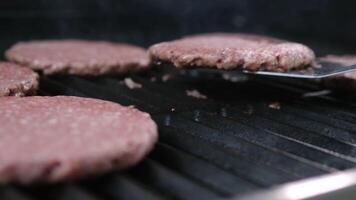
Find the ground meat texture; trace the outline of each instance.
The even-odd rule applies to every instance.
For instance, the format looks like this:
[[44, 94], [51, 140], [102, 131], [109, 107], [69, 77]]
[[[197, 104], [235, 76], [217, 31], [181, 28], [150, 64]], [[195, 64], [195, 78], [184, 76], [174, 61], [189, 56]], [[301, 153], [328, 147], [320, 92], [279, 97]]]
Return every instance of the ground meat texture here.
[[157, 127], [148, 114], [131, 107], [125, 107], [118, 104], [100, 100], [86, 98], [62, 96], [50, 97], [36, 97], [6, 97], [0, 98], [0, 182], [16, 182], [26, 184], [34, 182], [54, 182], [82, 177], [86, 175], [102, 173], [115, 169], [122, 169], [133, 165], [140, 161], [153, 147], [157, 139]]
[[165, 42], [154, 45], [149, 48], [149, 52], [151, 57], [155, 63], [170, 63], [179, 68], [206, 67], [230, 70], [228, 69], [242, 68], [253, 71], [259, 70], [280, 71], [287, 71], [293, 69], [301, 69], [312, 64], [315, 58], [314, 52], [309, 48], [301, 44], [289, 42], [273, 38], [262, 36], [243, 34], [236, 34], [221, 33], [217, 34], [206, 34], [187, 37], [175, 41]]
[[38, 75], [30, 69], [11, 63], [5, 62], [0, 62], [0, 97], [7, 96], [20, 96], [31, 95], [35, 94], [38, 88]]
[[36, 70], [41, 71], [45, 74], [65, 74], [88, 75], [119, 74], [146, 69], [149, 65], [149, 58], [145, 50], [139, 47], [121, 43], [115, 43], [99, 41], [71, 40], [50, 40], [48, 41], [41, 41], [21, 42], [16, 44], [6, 51], [6, 58], [11, 61], [28, 66]]
[[[355, 92], [356, 90], [356, 72], [350, 72], [344, 74], [324, 79], [321, 81], [323, 86], [326, 88], [331, 89], [336, 91], [347, 92]], [[327, 56], [322, 58], [319, 60], [325, 61], [343, 64], [343, 65], [347, 66], [356, 64], [356, 55], [329, 55]]]

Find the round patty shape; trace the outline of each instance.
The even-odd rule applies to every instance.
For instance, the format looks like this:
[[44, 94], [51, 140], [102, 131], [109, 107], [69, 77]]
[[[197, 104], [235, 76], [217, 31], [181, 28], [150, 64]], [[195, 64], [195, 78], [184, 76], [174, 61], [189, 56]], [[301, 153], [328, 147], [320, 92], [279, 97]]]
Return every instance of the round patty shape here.
[[14, 182], [26, 184], [34, 182], [54, 182], [62, 180], [74, 179], [85, 175], [102, 173], [114, 169], [122, 169], [133, 165], [142, 159], [153, 147], [157, 139], [157, 126], [148, 114], [131, 107], [125, 107], [118, 104], [96, 99], [64, 96], [46, 97], [33, 96], [35, 97], [6, 97], [0, 98], [0, 182]]
[[180, 68], [199, 67], [208, 67], [228, 70], [242, 67], [242, 68], [253, 71], [259, 70], [282, 71], [287, 71], [293, 69], [299, 69], [311, 64], [315, 58], [314, 52], [307, 47], [301, 44], [289, 42], [269, 37], [245, 34], [219, 33], [214, 34], [205, 34], [187, 37], [178, 40], [156, 44], [149, 48], [149, 53], [155, 63], [166, 62], [171, 63]]
[[7, 96], [20, 96], [31, 95], [35, 94], [38, 88], [38, 74], [34, 72], [30, 69], [20, 66], [16, 64], [5, 62], [0, 62], [0, 97]]
[[137, 71], [147, 68], [149, 64], [149, 58], [145, 50], [141, 48], [126, 44], [118, 43], [114, 43], [99, 41], [71, 40], [51, 40], [47, 41], [43, 41], [21, 42], [14, 45], [5, 53], [8, 60], [31, 67], [33, 69], [41, 71], [45, 74], [55, 74], [59, 73], [64, 74], [89, 75], [116, 74], [126, 73], [130, 71]]

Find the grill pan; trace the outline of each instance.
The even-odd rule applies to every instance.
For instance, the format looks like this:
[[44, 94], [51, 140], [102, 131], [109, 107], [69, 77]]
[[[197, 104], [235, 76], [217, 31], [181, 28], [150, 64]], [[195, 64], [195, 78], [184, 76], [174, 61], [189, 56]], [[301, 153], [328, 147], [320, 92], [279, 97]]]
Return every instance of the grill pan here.
[[[69, 95], [98, 98], [136, 107], [151, 114], [159, 126], [160, 136], [158, 144], [152, 153], [139, 165], [123, 172], [114, 172], [102, 176], [47, 186], [42, 185], [32, 186], [5, 185], [0, 187], [0, 199], [215, 199], [246, 199], [253, 198], [262, 191], [277, 191], [280, 186], [297, 181], [303, 182], [311, 178], [317, 179], [321, 176], [331, 176], [356, 167], [356, 127], [354, 123], [356, 119], [354, 98], [332, 92], [326, 95], [305, 95], [322, 90], [315, 81], [282, 79], [253, 76], [247, 77], [249, 81], [239, 82], [224, 81], [221, 74], [197, 70], [187, 71], [179, 71], [166, 67], [130, 77], [144, 86], [139, 89], [129, 89], [122, 83], [123, 77], [92, 77], [56, 76], [42, 77], [40, 95]], [[197, 99], [186, 95], [186, 90], [195, 89], [206, 95], [209, 99]], [[351, 185], [318, 192], [312, 196], [324, 195], [328, 192], [345, 188]], [[280, 103], [280, 109], [271, 108], [270, 103]], [[170, 79], [165, 82], [161, 80], [162, 76], [170, 74]], [[355, 176], [349, 176], [353, 181]]]

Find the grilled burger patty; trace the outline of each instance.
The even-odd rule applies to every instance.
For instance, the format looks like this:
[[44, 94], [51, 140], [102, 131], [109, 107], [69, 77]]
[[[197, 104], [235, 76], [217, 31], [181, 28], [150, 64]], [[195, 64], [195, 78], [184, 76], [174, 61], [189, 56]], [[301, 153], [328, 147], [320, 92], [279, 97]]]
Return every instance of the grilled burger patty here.
[[0, 97], [7, 96], [20, 96], [31, 95], [35, 94], [37, 89], [38, 89], [38, 75], [30, 69], [23, 67], [20, 66], [16, 64], [5, 62], [0, 62]]
[[47, 41], [41, 41], [21, 42], [16, 44], [6, 51], [6, 58], [11, 61], [28, 66], [35, 70], [41, 71], [45, 74], [58, 74], [94, 75], [111, 74], [120, 74], [144, 69], [148, 67], [149, 63], [149, 58], [145, 50], [139, 47], [121, 43], [114, 43], [98, 41], [72, 40], [49, 40]]
[[141, 160], [153, 147], [157, 139], [157, 127], [148, 114], [130, 107], [125, 107], [115, 103], [101, 100], [86, 98], [66, 96], [44, 97], [36, 96], [32, 97], [6, 97], [0, 98], [0, 182], [16, 182], [20, 183], [43, 182], [53, 182], [81, 177], [85, 175], [102, 173], [114, 169], [122, 169], [133, 165]]
[[230, 70], [228, 69], [242, 68], [253, 71], [257, 70], [286, 71], [293, 69], [301, 69], [311, 64], [315, 58], [314, 52], [309, 48], [301, 44], [289, 42], [269, 37], [255, 35], [241, 34], [215, 33], [217, 34], [205, 34], [192, 36], [172, 41], [155, 44], [149, 48], [150, 55], [154, 62], [158, 63], [165, 62], [170, 63], [179, 68], [206, 67]]

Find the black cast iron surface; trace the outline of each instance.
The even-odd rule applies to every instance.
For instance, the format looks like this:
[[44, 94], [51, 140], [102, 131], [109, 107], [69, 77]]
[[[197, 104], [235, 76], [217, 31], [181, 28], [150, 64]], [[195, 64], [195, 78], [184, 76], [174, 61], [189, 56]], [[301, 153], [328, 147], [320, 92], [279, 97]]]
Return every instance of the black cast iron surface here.
[[[286, 79], [276, 79], [254, 76], [249, 77], [249, 81], [233, 82], [223, 79], [222, 74], [196, 70], [190, 71], [181, 71], [165, 68], [130, 77], [136, 82], [142, 84], [142, 88], [130, 90], [122, 83], [123, 77], [88, 77], [62, 76], [42, 77], [40, 95], [71, 95], [98, 98], [120, 103], [124, 105], [133, 105], [142, 110], [150, 113], [159, 126], [160, 137], [155, 149], [146, 159], [137, 166], [123, 172], [115, 172], [98, 177], [46, 186], [37, 185], [28, 187], [13, 185], [0, 186], [0, 199], [74, 199], [212, 199], [238, 196], [285, 183], [356, 167], [356, 105], [354, 97], [341, 94], [322, 92], [323, 96], [314, 96], [312, 92], [321, 91], [318, 81], [301, 81]], [[209, 98], [197, 99], [186, 95], [186, 91], [196, 89]]]

